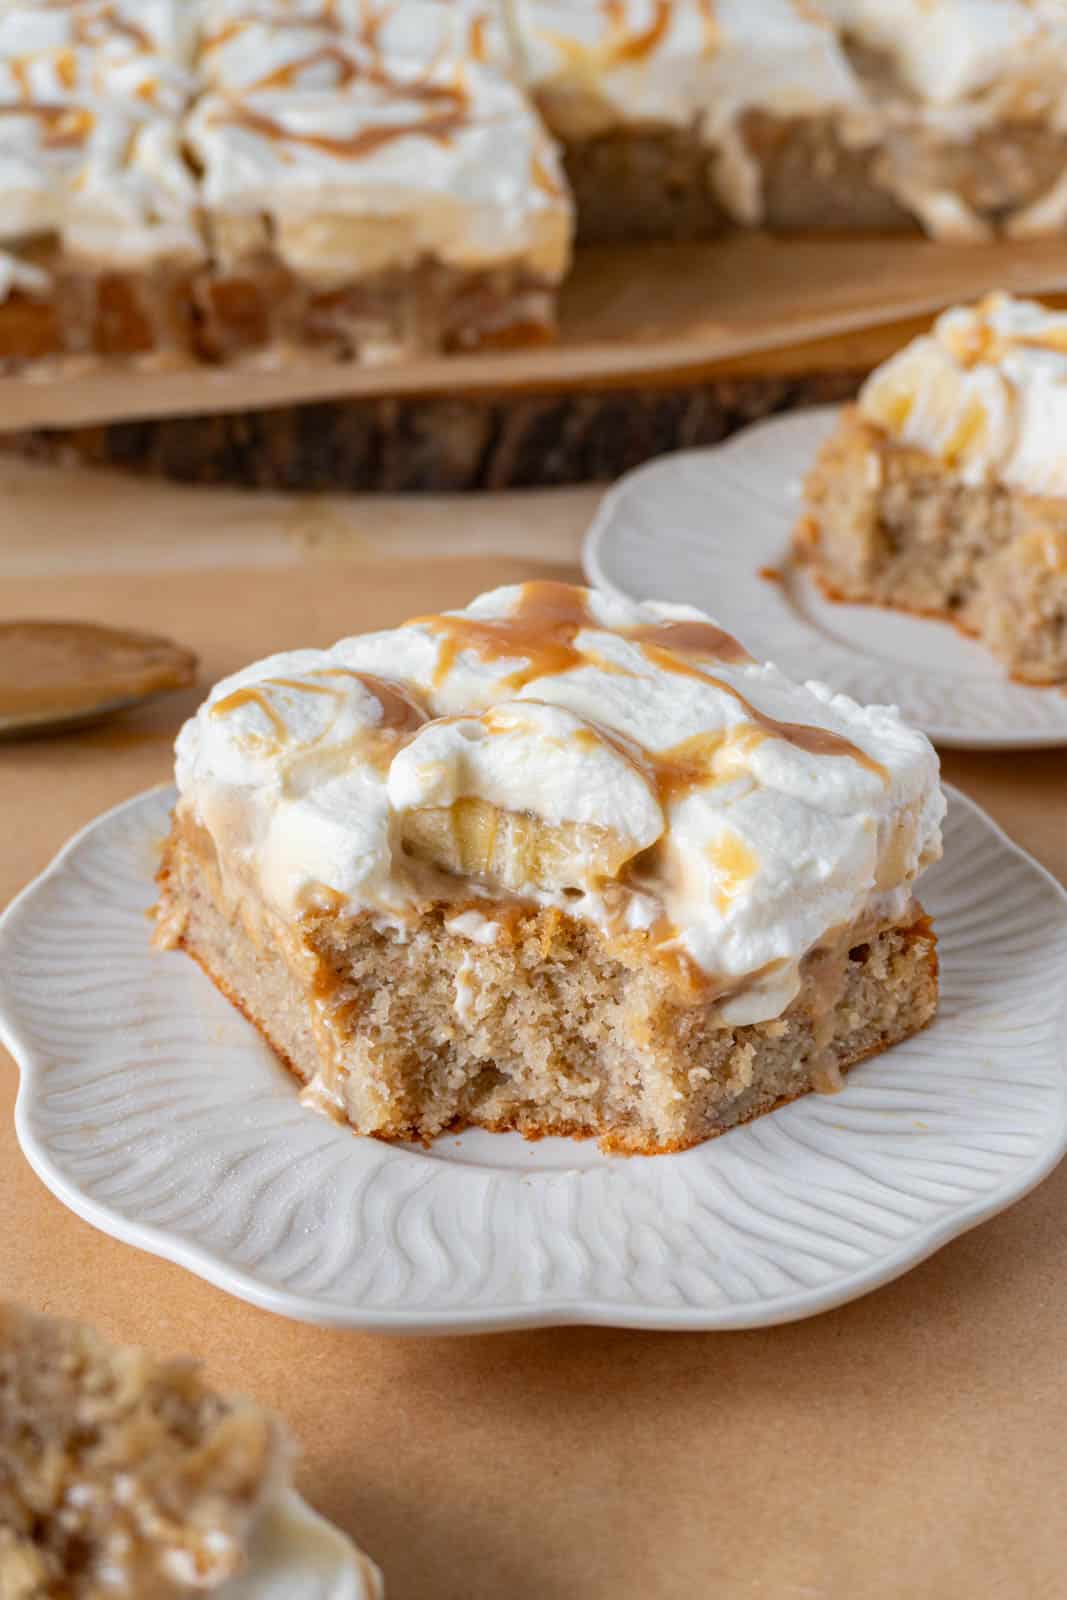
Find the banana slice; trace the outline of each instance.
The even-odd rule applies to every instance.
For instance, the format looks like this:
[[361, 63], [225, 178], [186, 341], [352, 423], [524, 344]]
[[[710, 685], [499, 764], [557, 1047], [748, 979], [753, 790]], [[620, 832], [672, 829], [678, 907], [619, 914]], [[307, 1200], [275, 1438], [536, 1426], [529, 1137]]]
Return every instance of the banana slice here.
[[407, 853], [452, 874], [475, 878], [517, 893], [529, 888], [548, 890], [582, 889], [615, 877], [637, 851], [634, 841], [594, 825], [571, 823], [549, 824], [532, 815], [508, 811], [476, 798], [463, 798], [448, 807], [432, 807], [406, 812], [401, 819], [401, 837]]
[[617, 877], [627, 861], [659, 839], [664, 827], [662, 808], [648, 778], [613, 740], [568, 710], [532, 701], [518, 701], [496, 706], [481, 715], [439, 719], [425, 725], [393, 760], [388, 777], [389, 800], [407, 853], [457, 875], [474, 877], [510, 890], [582, 888]]

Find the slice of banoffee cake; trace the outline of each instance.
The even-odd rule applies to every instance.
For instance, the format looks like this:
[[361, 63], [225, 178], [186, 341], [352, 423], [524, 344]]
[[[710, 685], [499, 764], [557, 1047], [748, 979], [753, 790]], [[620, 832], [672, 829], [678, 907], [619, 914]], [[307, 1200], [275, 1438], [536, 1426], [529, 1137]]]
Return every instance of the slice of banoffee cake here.
[[837, 1087], [842, 1070], [924, 1027], [938, 998], [934, 932], [913, 896], [916, 876], [939, 855], [943, 803], [934, 748], [890, 708], [864, 708], [818, 684], [796, 685], [691, 607], [638, 603], [559, 583], [535, 582], [485, 593], [462, 611], [419, 617], [401, 627], [267, 658], [219, 684], [177, 740], [178, 802], [160, 876], [157, 943], [183, 947], [256, 1025], [305, 1086], [306, 1101], [382, 1139], [428, 1139], [456, 1125], [599, 1137], [607, 1150], [650, 1153], [682, 1149], [809, 1090]]

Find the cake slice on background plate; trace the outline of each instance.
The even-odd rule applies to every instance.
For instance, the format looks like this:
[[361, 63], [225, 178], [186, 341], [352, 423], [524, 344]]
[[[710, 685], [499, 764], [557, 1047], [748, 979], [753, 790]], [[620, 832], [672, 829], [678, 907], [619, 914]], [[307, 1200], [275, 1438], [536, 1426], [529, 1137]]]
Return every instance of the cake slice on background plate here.
[[925, 1026], [937, 998], [935, 935], [913, 896], [917, 876], [939, 853], [943, 804], [934, 749], [890, 708], [864, 708], [818, 684], [796, 685], [691, 607], [634, 603], [562, 584], [535, 582], [483, 595], [463, 611], [423, 617], [394, 629], [269, 658], [220, 683], [177, 740], [178, 804], [160, 875], [157, 943], [185, 948], [263, 1033], [304, 1084], [309, 1102], [382, 1139], [427, 1139], [455, 1125], [598, 1137], [609, 1150], [651, 1153], [682, 1149], [813, 1088], [835, 1088], [846, 1068]]
[[977, 305], [944, 312], [932, 328], [874, 371], [824, 447], [806, 482], [806, 512], [795, 535], [795, 547], [832, 599], [875, 603], [944, 618], [981, 640], [1016, 678], [1037, 684], [1067, 681], [1067, 314], [995, 293]]

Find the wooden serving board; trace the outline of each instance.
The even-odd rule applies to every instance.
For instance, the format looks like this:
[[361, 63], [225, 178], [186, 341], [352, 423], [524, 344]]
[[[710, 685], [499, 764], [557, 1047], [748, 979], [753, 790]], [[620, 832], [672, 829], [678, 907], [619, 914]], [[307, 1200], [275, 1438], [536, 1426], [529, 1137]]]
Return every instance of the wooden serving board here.
[[748, 235], [714, 242], [582, 249], [561, 296], [559, 341], [551, 347], [440, 358], [378, 368], [306, 362], [268, 370], [203, 369], [67, 374], [61, 379], [0, 378], [0, 425], [10, 446], [32, 455], [66, 455], [197, 482], [221, 482], [286, 490], [457, 489], [570, 483], [610, 477], [664, 450], [713, 443], [748, 421], [797, 404], [844, 398], [854, 392], [863, 375], [949, 304], [1000, 288], [1054, 299], [1067, 293], [1067, 243], [1057, 240], [950, 246], [916, 238], [780, 239]]

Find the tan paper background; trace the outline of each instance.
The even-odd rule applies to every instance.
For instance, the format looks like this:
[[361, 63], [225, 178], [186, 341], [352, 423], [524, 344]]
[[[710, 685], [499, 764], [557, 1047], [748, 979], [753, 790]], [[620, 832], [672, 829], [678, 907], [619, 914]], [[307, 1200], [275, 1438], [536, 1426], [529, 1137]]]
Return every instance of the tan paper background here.
[[723, 363], [903, 321], [997, 288], [1041, 294], [1067, 290], [1067, 247], [1061, 239], [953, 246], [910, 237], [775, 240], [754, 234], [709, 243], [581, 249], [562, 294], [559, 344], [537, 349], [426, 360], [393, 367], [366, 367], [300, 362], [272, 370], [238, 372], [204, 368], [97, 375], [68, 373], [60, 379], [0, 378], [0, 430], [80, 425], [116, 419], [256, 409], [315, 399], [370, 395], [489, 391], [692, 380]]
[[[118, 1338], [202, 1354], [215, 1381], [245, 1389], [286, 1414], [303, 1450], [299, 1484], [318, 1507], [361, 1538], [386, 1570], [392, 1600], [978, 1600], [990, 1595], [1059, 1600], [1067, 1545], [1067, 1166], [1020, 1204], [873, 1296], [807, 1323], [750, 1333], [700, 1336], [569, 1330], [455, 1340], [400, 1340], [320, 1330], [276, 1319], [87, 1227], [47, 1194], [18, 1153], [10, 1121], [17, 1073], [0, 1051], [0, 1270], [3, 1292], [43, 1310], [81, 1314]], [[327, 501], [318, 533], [311, 504], [125, 482], [0, 463], [0, 614], [91, 618], [170, 632], [202, 653], [204, 683], [275, 647], [327, 643], [339, 635], [465, 601], [475, 590], [539, 573], [569, 575], [596, 495], [587, 490], [458, 501]], [[169, 776], [171, 739], [199, 696], [191, 691], [100, 730], [0, 748], [0, 905], [45, 864], [67, 837], [103, 808]], [[1061, 878], [1067, 878], [1067, 751], [947, 756], [944, 770]]]

